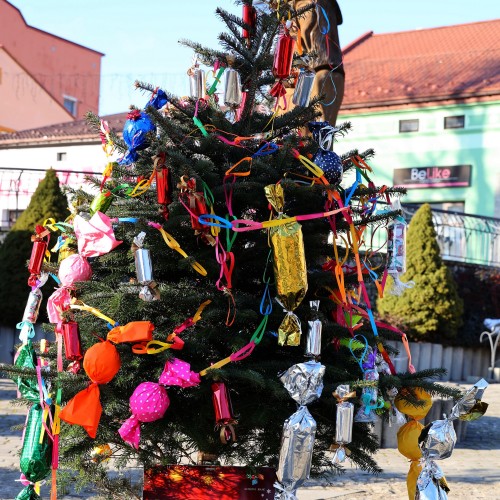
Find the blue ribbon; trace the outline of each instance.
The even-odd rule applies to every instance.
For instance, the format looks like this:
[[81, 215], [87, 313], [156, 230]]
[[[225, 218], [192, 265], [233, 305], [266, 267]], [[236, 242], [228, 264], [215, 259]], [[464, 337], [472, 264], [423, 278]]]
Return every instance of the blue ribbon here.
[[28, 321], [22, 321], [22, 322], [17, 323], [16, 328], [21, 330], [19, 337], [22, 342], [26, 342], [28, 339], [32, 339], [35, 335], [35, 332], [34, 327], [32, 323]]
[[[363, 361], [367, 353], [368, 349], [368, 343], [366, 338], [362, 335], [355, 335], [349, 342], [349, 349], [352, 355], [357, 362], [360, 367], [362, 372], [364, 373], [365, 371], [363, 367]], [[358, 358], [355, 354], [352, 348], [352, 345], [354, 340], [358, 340], [358, 338], [362, 338], [364, 341], [364, 349], [362, 355]]]
[[[224, 218], [213, 214], [203, 214], [198, 217], [199, 223], [204, 225], [218, 227], [228, 229], [232, 229], [232, 225], [231, 222]], [[210, 220], [220, 221], [219, 223], [215, 222], [210, 222]]]
[[[322, 35], [326, 35], [330, 30], [330, 22], [327, 14], [325, 9], [322, 6], [318, 5], [317, 5], [321, 10], [324, 18], [326, 21], [326, 28], [320, 27], [320, 31]], [[319, 18], [318, 20], [318, 26], [319, 24]]]
[[266, 156], [275, 153], [279, 148], [277, 144], [273, 143], [266, 142], [261, 148], [254, 153], [251, 157], [254, 158], [261, 156]]

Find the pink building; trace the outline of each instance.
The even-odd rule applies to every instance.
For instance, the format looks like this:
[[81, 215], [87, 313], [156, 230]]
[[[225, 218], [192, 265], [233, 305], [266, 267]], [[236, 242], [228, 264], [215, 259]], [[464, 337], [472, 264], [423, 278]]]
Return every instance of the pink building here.
[[[0, 0], [0, 103], [0, 131], [22, 130], [83, 118], [87, 111], [98, 113], [101, 58], [104, 54], [27, 25], [19, 9], [6, 0]], [[16, 113], [11, 113], [14, 106]]]

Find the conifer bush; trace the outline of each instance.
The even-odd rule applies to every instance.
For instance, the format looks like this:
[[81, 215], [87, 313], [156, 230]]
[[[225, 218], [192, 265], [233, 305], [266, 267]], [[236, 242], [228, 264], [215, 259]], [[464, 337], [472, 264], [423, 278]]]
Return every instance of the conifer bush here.
[[[7, 326], [13, 327], [21, 320], [30, 289], [27, 285], [28, 273], [26, 263], [30, 256], [32, 244], [31, 237], [37, 224], [42, 224], [47, 218], [52, 218], [58, 221], [63, 221], [69, 214], [67, 197], [62, 193], [56, 173], [53, 169], [48, 169], [44, 178], [39, 184], [33, 195], [27, 208], [22, 212], [0, 247], [0, 274], [2, 278], [0, 288], [0, 323]], [[46, 309], [42, 305], [41, 312]]]
[[430, 204], [424, 204], [417, 210], [410, 223], [407, 235], [407, 270], [401, 280], [405, 282], [413, 281], [415, 286], [406, 289], [402, 295], [396, 296], [386, 292], [383, 298], [378, 301], [378, 313], [385, 319], [402, 327], [410, 337], [416, 340], [439, 341], [456, 337], [459, 329], [462, 324], [463, 302], [458, 294], [457, 287], [452, 274], [448, 267], [443, 263], [433, 224]]

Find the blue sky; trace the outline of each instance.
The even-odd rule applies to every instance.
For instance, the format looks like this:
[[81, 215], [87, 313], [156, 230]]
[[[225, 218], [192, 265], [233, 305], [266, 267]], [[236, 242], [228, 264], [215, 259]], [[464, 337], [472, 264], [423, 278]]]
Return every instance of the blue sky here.
[[[219, 6], [237, 14], [241, 13], [241, 7], [234, 4], [232, 0], [143, 0], [139, 2], [128, 0], [115, 1], [89, 0], [8, 0], [19, 8], [30, 25], [105, 53], [102, 63], [100, 115], [126, 111], [130, 103], [141, 107], [147, 100], [141, 93], [133, 89], [133, 82], [137, 79], [148, 81], [178, 95], [185, 95], [188, 91], [187, 69], [191, 65], [192, 51], [178, 44], [178, 39], [185, 38], [213, 47], [217, 46], [217, 34], [223, 30], [223, 25], [214, 15], [215, 8]], [[340, 39], [342, 47], [366, 32], [385, 33], [466, 23], [500, 18], [500, 0], [481, 0], [474, 2], [466, 0], [339, 0], [345, 22], [340, 28]]]

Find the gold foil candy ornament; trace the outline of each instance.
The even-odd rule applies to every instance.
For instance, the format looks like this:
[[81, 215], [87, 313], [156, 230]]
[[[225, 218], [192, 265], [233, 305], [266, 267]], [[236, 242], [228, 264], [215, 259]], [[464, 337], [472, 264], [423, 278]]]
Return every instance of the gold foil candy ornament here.
[[[293, 221], [283, 224], [274, 226], [269, 229], [270, 241], [273, 252], [273, 263], [277, 296], [279, 302], [287, 313], [278, 330], [278, 341], [279, 345], [299, 346], [301, 334], [300, 320], [292, 311], [298, 307], [306, 295], [307, 289], [307, 270], [303, 238], [301, 227], [298, 222]], [[283, 213], [284, 203], [284, 195], [283, 186], [279, 185], [269, 185], [264, 188], [266, 197], [277, 214], [274, 220], [278, 220], [288, 217]]]

